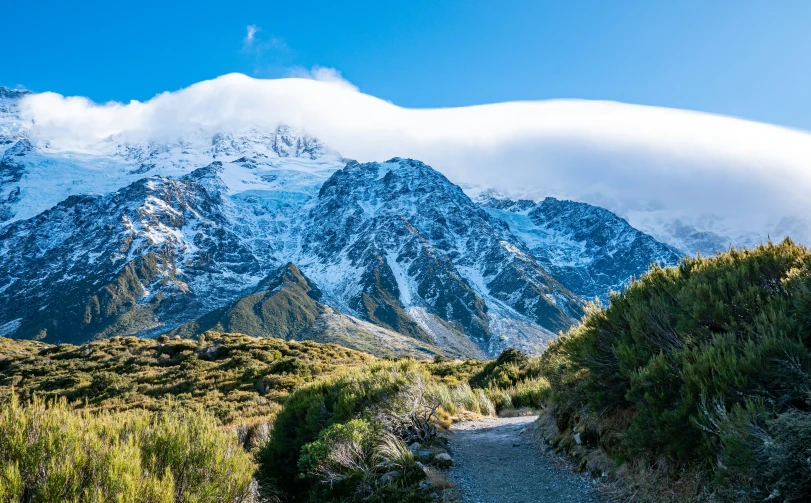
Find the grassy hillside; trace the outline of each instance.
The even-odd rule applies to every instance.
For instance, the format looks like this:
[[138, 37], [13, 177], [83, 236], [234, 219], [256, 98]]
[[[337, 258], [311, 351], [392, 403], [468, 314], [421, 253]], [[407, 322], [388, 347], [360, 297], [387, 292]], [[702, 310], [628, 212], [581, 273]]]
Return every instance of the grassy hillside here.
[[462, 350], [441, 348], [431, 343], [349, 316], [319, 302], [321, 294], [307, 279], [295, 265], [290, 263], [262, 282], [255, 292], [168, 332], [169, 336], [194, 337], [207, 331], [242, 333], [257, 337], [276, 337], [288, 340], [312, 340], [318, 342], [337, 344], [381, 357], [400, 357], [431, 358], [436, 355], [469, 357], [481, 355], [480, 350], [471, 342]]
[[9, 395], [12, 387], [24, 402], [36, 395], [44, 399], [65, 398], [69, 403], [95, 411], [141, 409], [157, 411], [170, 409], [175, 403], [194, 404], [204, 407], [223, 424], [238, 422], [256, 424], [271, 421], [291, 391], [308, 382], [372, 360], [371, 356], [335, 345], [324, 345], [308, 341], [301, 342], [210, 332], [195, 339], [118, 337], [92, 342], [81, 346], [65, 345], [54, 346], [41, 343], [0, 338], [0, 397]]
[[554, 445], [572, 453], [595, 475], [613, 474], [635, 501], [806, 501], [811, 491], [811, 347], [811, 252], [788, 241], [751, 250], [735, 250], [710, 258], [687, 258], [674, 268], [655, 268], [620, 294], [614, 295], [607, 310], [594, 308], [579, 325], [553, 344], [542, 358], [541, 369], [551, 386], [544, 429]]

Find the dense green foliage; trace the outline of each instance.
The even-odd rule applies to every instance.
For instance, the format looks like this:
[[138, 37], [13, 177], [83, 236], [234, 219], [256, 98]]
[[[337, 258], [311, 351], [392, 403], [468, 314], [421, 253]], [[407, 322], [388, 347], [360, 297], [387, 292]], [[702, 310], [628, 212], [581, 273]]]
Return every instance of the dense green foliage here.
[[[78, 346], [0, 339], [0, 400], [13, 401], [16, 416], [49, 417], [49, 435], [57, 440], [14, 448], [0, 466], [10, 501], [36, 501], [31, 491], [51, 491], [61, 476], [68, 500], [95, 501], [115, 499], [121, 491], [130, 491], [122, 501], [165, 501], [151, 497], [158, 493], [206, 501], [212, 488], [196, 482], [198, 492], [187, 490], [189, 475], [174, 473], [174, 465], [206, 476], [222, 490], [242, 485], [242, 471], [203, 443], [198, 451], [193, 450], [195, 436], [225, 435], [216, 440], [243, 447], [239, 452], [248, 459], [258, 454], [262, 468], [256, 476], [263, 496], [285, 495], [301, 500], [428, 501], [448, 488], [425, 483], [426, 479], [442, 481], [441, 469], [448, 461], [433, 458], [446, 450], [439, 432], [451, 424], [451, 415], [496, 413], [486, 392], [469, 384], [488, 364], [475, 360], [412, 360], [385, 361], [334, 345], [208, 332], [195, 339], [115, 337]], [[30, 479], [31, 463], [46, 463], [48, 477]], [[207, 455], [236, 475], [206, 469]], [[494, 376], [515, 359], [506, 355], [498, 365], [487, 367]], [[138, 472], [144, 472], [144, 483], [135, 490], [129, 490]], [[417, 441], [423, 446], [417, 455], [405, 447]], [[32, 460], [21, 458], [23, 450], [39, 453]], [[106, 487], [110, 479], [121, 479], [120, 485]], [[217, 496], [218, 501], [232, 501], [231, 496]], [[492, 381], [488, 393], [500, 391]], [[18, 431], [13, 438], [31, 437]], [[509, 353], [525, 362], [524, 355]]]
[[542, 362], [540, 357], [530, 358], [518, 350], [510, 348], [502, 352], [497, 359], [484, 364], [480, 371], [470, 377], [469, 381], [471, 386], [486, 389], [489, 397], [499, 413], [506, 414], [515, 409], [536, 409], [542, 406], [550, 394], [550, 384], [542, 375]]
[[438, 489], [420, 485], [432, 468], [420, 465], [413, 452], [405, 447], [416, 442], [425, 452], [424, 463], [444, 466], [432, 454], [445, 452], [439, 430], [450, 425], [449, 414], [465, 411], [492, 415], [494, 408], [482, 390], [475, 391], [465, 382], [452, 385], [443, 384], [428, 372], [427, 365], [409, 359], [396, 362], [377, 362], [304, 386], [293, 393], [275, 422], [270, 440], [260, 455], [262, 476], [272, 480], [290, 494], [316, 501], [431, 501], [430, 492]]
[[220, 429], [215, 419], [204, 412], [175, 409], [152, 415], [144, 412], [110, 413], [93, 413], [70, 408], [64, 399], [48, 404], [36, 397], [29, 405], [21, 405], [16, 395], [12, 395], [0, 405], [0, 501], [5, 503], [52, 502], [100, 502], [116, 501], [124, 503], [241, 502], [252, 498], [253, 461], [232, 433]]
[[63, 397], [76, 406], [99, 410], [122, 410], [131, 409], [164, 410], [175, 402], [201, 405], [224, 424], [243, 423], [254, 425], [272, 420], [291, 391], [304, 384], [374, 358], [336, 345], [325, 345], [307, 341], [300, 342], [209, 332], [194, 340], [175, 338], [144, 339], [133, 337], [116, 337], [79, 346], [67, 345], [53, 346], [35, 342], [0, 339], [0, 396], [9, 395], [12, 385], [24, 402], [35, 395], [48, 399]]
[[[788, 241], [751, 250], [735, 250], [710, 258], [686, 258], [676, 268], [654, 268], [620, 294], [613, 295], [608, 309], [593, 308], [580, 324], [552, 345], [542, 358], [542, 371], [553, 387], [549, 410], [554, 421], [553, 442], [584, 455], [584, 463], [598, 466], [594, 453], [603, 452], [618, 465], [654, 462], [673, 484], [671, 492], [649, 496], [654, 499], [682, 498], [693, 501], [707, 494], [732, 501], [804, 501], [811, 492], [811, 333], [811, 252]], [[681, 482], [691, 477], [703, 480], [704, 484]]]

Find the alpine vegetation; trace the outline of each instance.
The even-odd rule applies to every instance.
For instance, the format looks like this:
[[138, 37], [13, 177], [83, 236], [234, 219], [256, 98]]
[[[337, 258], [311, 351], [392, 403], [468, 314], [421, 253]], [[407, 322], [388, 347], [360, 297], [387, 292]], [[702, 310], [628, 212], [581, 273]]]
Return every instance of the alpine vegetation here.
[[476, 413], [494, 414], [493, 406], [483, 393], [474, 394], [468, 386], [465, 393], [449, 392], [447, 385], [436, 381], [425, 367], [408, 360], [399, 362], [374, 363], [335, 377], [302, 387], [291, 396], [276, 421], [269, 442], [260, 454], [260, 474], [284, 489], [288, 493], [309, 501], [372, 501], [379, 502], [408, 501], [415, 502], [436, 500], [425, 480], [432, 471], [447, 467], [450, 458], [447, 454], [447, 439], [439, 433], [450, 425], [451, 417], [448, 408], [458, 414], [475, 403]]
[[552, 385], [541, 426], [551, 444], [572, 454], [583, 468], [598, 476], [615, 477], [618, 492], [645, 501], [806, 501], [811, 491], [811, 393], [811, 251], [788, 240], [776, 245], [771, 243], [749, 250], [734, 250], [709, 258], [686, 258], [675, 268], [655, 268], [612, 298], [609, 308], [592, 308], [581, 324], [557, 340], [541, 358], [543, 374]]
[[[512, 372], [502, 368], [518, 359], [522, 369], [530, 359], [514, 350], [492, 365], [480, 360], [453, 360], [437, 356], [434, 360], [380, 359], [335, 345], [207, 332], [195, 339], [116, 337], [77, 346], [0, 338], [0, 489], [4, 502], [73, 501], [185, 502], [190, 501], [247, 502], [279, 500], [402, 501], [454, 500], [456, 493], [444, 474], [452, 461], [446, 432], [454, 421], [497, 413], [489, 395], [509, 394], [486, 376]], [[477, 384], [487, 379], [487, 390]]]
[[138, 503], [225, 502], [234, 503], [254, 501], [256, 488], [253, 483], [254, 461], [230, 432], [221, 429], [214, 418], [205, 412], [178, 408], [152, 415], [143, 410], [117, 414], [73, 410], [64, 399], [47, 402], [37, 397], [23, 405], [13, 393], [0, 410], [0, 501], [12, 503], [71, 501], [98, 502], [116, 501]]

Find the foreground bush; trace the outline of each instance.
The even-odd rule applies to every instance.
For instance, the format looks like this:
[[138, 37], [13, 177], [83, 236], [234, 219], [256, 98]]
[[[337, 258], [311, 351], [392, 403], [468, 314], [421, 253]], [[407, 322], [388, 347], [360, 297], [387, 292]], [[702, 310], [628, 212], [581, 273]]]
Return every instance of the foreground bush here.
[[[811, 491], [811, 363], [811, 252], [788, 241], [751, 250], [736, 250], [711, 258], [689, 258], [673, 269], [655, 268], [612, 299], [608, 309], [593, 309], [579, 325], [551, 346], [542, 359], [544, 374], [551, 384], [551, 423], [546, 427], [554, 442], [582, 455], [584, 463], [602, 472], [614, 465], [657, 466], [672, 491], [651, 490], [651, 499], [696, 499], [709, 495], [732, 501], [806, 501]], [[608, 458], [599, 463], [595, 451]]]
[[73, 411], [64, 400], [48, 403], [36, 397], [29, 405], [21, 405], [15, 394], [0, 408], [0, 499], [3, 503], [67, 501], [140, 503], [207, 502], [244, 502], [252, 497], [252, 479], [255, 467], [250, 457], [238, 443], [235, 435], [218, 427], [216, 420], [204, 413], [173, 410], [153, 415], [143, 412], [93, 414], [87, 411]]
[[417, 445], [428, 454], [427, 462], [431, 462], [431, 447], [444, 452], [438, 431], [449, 424], [447, 409], [458, 411], [475, 409], [476, 413], [493, 413], [493, 406], [481, 390], [473, 390], [465, 383], [449, 387], [433, 378], [422, 364], [408, 360], [396, 362], [377, 362], [304, 386], [293, 393], [275, 422], [270, 441], [260, 454], [262, 476], [280, 486], [291, 496], [314, 501], [431, 501], [430, 490], [418, 485], [427, 475], [406, 445]]

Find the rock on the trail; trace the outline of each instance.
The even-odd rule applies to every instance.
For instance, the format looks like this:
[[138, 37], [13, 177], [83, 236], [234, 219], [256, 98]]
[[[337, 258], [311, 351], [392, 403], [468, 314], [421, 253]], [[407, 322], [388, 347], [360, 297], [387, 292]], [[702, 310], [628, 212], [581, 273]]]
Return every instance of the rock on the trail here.
[[449, 454], [445, 452], [434, 455], [434, 464], [442, 468], [449, 467], [453, 464], [453, 460]]

